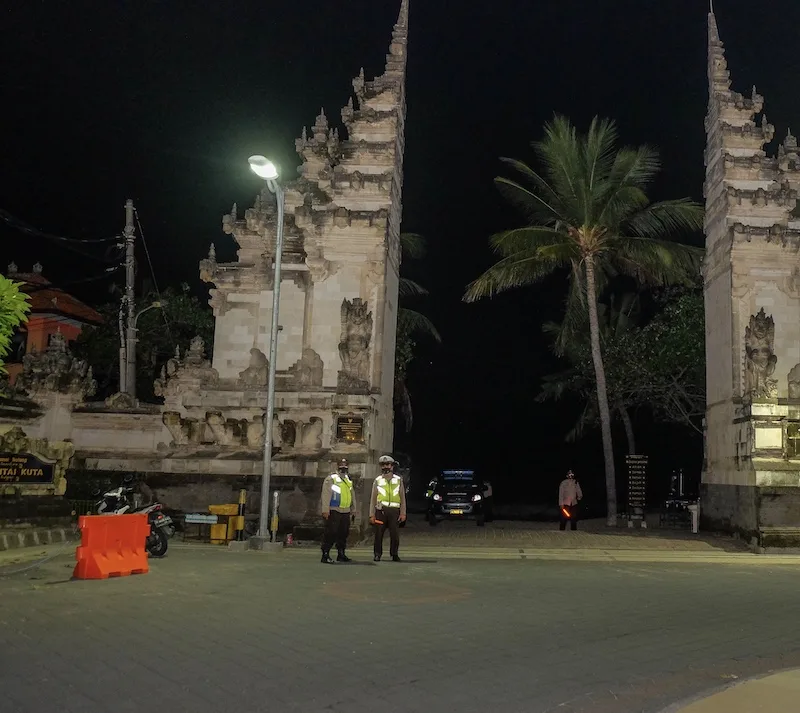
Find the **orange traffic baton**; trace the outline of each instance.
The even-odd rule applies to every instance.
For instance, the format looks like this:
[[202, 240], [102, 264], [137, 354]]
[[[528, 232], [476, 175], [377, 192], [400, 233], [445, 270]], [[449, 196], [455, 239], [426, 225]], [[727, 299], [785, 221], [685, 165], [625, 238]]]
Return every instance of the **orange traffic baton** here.
[[145, 544], [150, 531], [147, 513], [128, 515], [88, 515], [79, 518], [79, 527], [81, 531], [81, 544], [76, 551], [76, 565], [72, 577], [79, 579], [98, 579], [135, 574], [147, 573], [149, 568]]

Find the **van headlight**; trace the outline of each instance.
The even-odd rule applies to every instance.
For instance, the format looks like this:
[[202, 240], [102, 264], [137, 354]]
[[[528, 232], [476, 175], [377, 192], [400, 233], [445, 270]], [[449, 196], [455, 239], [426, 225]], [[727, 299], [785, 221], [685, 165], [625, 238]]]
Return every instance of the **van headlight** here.
[[477, 502], [481, 500], [482, 500], [482, 496], [480, 494], [476, 494], [472, 496], [472, 502]]
[[433, 500], [436, 501], [440, 501], [442, 500], [442, 496], [438, 493], [433, 495]]

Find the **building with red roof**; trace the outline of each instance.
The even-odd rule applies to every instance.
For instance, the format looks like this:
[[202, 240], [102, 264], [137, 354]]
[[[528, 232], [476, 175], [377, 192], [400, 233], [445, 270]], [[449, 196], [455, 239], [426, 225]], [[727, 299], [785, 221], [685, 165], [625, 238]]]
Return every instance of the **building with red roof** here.
[[84, 326], [101, 324], [103, 319], [99, 312], [51, 283], [42, 275], [42, 265], [38, 263], [34, 265], [31, 272], [19, 272], [16, 264], [10, 263], [5, 277], [22, 284], [21, 290], [30, 296], [31, 308], [27, 322], [21, 327], [12, 344], [12, 351], [5, 362], [11, 384], [22, 369], [22, 358], [27, 354], [34, 352], [42, 352], [46, 349], [53, 334], [58, 332], [62, 334], [68, 344], [78, 338]]

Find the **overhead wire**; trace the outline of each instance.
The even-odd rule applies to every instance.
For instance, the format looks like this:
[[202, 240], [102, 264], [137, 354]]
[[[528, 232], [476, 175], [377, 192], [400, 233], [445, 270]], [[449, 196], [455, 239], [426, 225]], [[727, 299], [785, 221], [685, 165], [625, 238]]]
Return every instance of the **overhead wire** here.
[[[120, 236], [116, 236], [112, 238], [88, 239], [70, 238], [41, 231], [11, 214], [4, 209], [0, 209], [0, 219], [11, 228], [27, 235], [57, 242], [67, 251], [85, 258], [105, 263], [116, 262], [120, 256], [111, 254], [115, 249], [119, 251], [123, 249], [124, 245]], [[87, 245], [107, 246], [102, 257], [74, 247], [74, 244]], [[117, 243], [112, 247], [110, 243]]]
[[[151, 275], [155, 291], [160, 302], [162, 300], [161, 295], [150, 254], [141, 224], [138, 210], [134, 207], [134, 213], [139, 233], [145, 252]], [[174, 342], [171, 326], [165, 310], [160, 309], [167, 331], [170, 341]]]
[[[29, 294], [49, 289], [63, 290], [74, 285], [83, 284], [104, 279], [119, 271], [124, 267], [124, 262], [115, 266], [105, 268], [102, 274], [63, 283], [55, 283], [48, 281], [47, 284], [25, 283], [24, 293]], [[12, 274], [7, 277], [13, 280], [15, 276]]]
[[119, 236], [109, 238], [95, 239], [88, 239], [70, 238], [49, 233], [39, 230], [29, 224], [14, 216], [4, 209], [0, 209], [0, 219], [12, 227], [29, 234], [44, 238], [63, 242], [87, 244], [97, 244], [113, 242], [120, 242]]

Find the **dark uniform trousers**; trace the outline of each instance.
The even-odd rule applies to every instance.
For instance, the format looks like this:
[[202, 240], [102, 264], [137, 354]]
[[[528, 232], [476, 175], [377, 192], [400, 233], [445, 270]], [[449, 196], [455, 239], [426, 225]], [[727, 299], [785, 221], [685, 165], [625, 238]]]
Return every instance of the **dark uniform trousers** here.
[[390, 556], [394, 556], [398, 555], [399, 547], [399, 522], [400, 508], [388, 508], [381, 510], [376, 510], [374, 518], [384, 524], [377, 524], [375, 528], [374, 554], [380, 557], [383, 553], [383, 538], [387, 527], [390, 534]]
[[334, 543], [339, 553], [343, 553], [346, 549], [352, 513], [342, 513], [335, 510], [331, 510], [325, 524], [322, 545], [322, 552], [329, 553]]
[[[562, 506], [560, 513], [560, 530], [565, 530], [567, 522], [569, 521], [571, 530], [577, 530], [578, 514], [578, 508], [576, 504], [571, 506]], [[563, 511], [565, 510], [569, 513], [569, 517], [565, 516]]]

